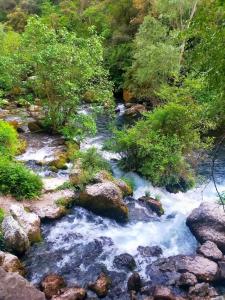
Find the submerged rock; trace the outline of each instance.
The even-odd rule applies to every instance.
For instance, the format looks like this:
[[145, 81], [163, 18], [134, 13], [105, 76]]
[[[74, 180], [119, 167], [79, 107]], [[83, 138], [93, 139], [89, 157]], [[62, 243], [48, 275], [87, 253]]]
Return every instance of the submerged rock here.
[[145, 196], [140, 198], [139, 197], [138, 201], [145, 203], [149, 208], [159, 216], [163, 215], [164, 214], [164, 210], [160, 201], [155, 199], [151, 197], [147, 197]]
[[102, 298], [106, 296], [108, 294], [108, 290], [109, 290], [111, 284], [111, 280], [105, 273], [101, 273], [98, 277], [95, 283], [93, 283], [89, 284], [89, 289], [90, 289], [96, 293], [98, 297]]
[[210, 241], [207, 241], [197, 249], [197, 253], [201, 254], [201, 255], [205, 256], [205, 257], [215, 261], [222, 260], [223, 256], [222, 252], [219, 250], [216, 244]]
[[0, 266], [0, 299], [9, 300], [44, 300], [46, 299], [43, 293], [37, 289], [25, 279], [18, 274], [9, 272], [7, 272], [2, 268]]
[[11, 254], [6, 252], [0, 251], [0, 266], [7, 272], [12, 272], [17, 273], [22, 276], [25, 274], [25, 270], [23, 265], [21, 263], [17, 256]]
[[76, 205], [84, 207], [94, 212], [103, 216], [109, 217], [121, 222], [127, 221], [128, 215], [128, 208], [123, 202], [122, 193], [120, 189], [113, 183], [109, 182], [100, 183], [86, 186], [84, 191], [80, 193], [80, 198], [75, 200]]
[[10, 208], [10, 212], [14, 219], [16, 220], [26, 233], [28, 237], [30, 242], [36, 242], [41, 240], [40, 220], [38, 216], [34, 213], [28, 212], [20, 205], [13, 204]]
[[113, 263], [114, 267], [115, 267], [120, 270], [123, 269], [127, 271], [133, 271], [135, 269], [136, 265], [136, 263], [132, 255], [128, 254], [129, 253], [124, 253], [114, 257]]
[[139, 246], [137, 249], [142, 256], [145, 257], [157, 257], [161, 256], [163, 252], [161, 248], [159, 246], [155, 246], [149, 247], [150, 246], [143, 247], [145, 246]]
[[5, 244], [7, 248], [8, 249], [9, 249], [13, 252], [20, 254], [22, 254], [29, 248], [30, 244], [27, 234], [25, 231], [19, 224], [12, 216], [6, 216], [3, 221], [2, 224], [2, 230]]
[[190, 229], [193, 234], [200, 243], [203, 243], [207, 241], [213, 241], [224, 254], [225, 252], [225, 213], [220, 205], [213, 203], [208, 203], [206, 202], [201, 204], [198, 208], [194, 209], [187, 219], [186, 223]]
[[132, 291], [139, 292], [141, 288], [141, 279], [139, 273], [135, 272], [129, 277], [127, 285], [128, 291]]
[[66, 284], [63, 278], [63, 277], [60, 276], [55, 274], [49, 274], [51, 275], [47, 275], [41, 283], [41, 288], [45, 295], [47, 299], [51, 299], [54, 295], [58, 295], [57, 294], [60, 290], [61, 289], [66, 287]]

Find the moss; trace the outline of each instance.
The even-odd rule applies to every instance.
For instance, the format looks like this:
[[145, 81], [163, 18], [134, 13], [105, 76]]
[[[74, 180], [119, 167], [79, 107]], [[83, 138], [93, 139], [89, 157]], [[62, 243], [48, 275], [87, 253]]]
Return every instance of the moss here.
[[27, 141], [24, 139], [20, 139], [20, 141], [17, 151], [17, 155], [20, 155], [26, 152], [27, 146], [28, 148]]
[[55, 202], [57, 206], [67, 209], [71, 208], [72, 205], [74, 201], [70, 198], [64, 198], [64, 197], [59, 199]]

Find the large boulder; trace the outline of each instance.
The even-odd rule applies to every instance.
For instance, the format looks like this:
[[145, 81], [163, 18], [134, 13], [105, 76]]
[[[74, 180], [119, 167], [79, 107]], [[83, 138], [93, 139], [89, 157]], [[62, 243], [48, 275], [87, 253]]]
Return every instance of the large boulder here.
[[75, 203], [80, 206], [84, 207], [94, 212], [103, 216], [109, 217], [121, 222], [127, 221], [128, 215], [128, 208], [123, 202], [123, 196], [121, 191], [114, 183], [110, 182], [104, 182], [100, 183], [86, 186], [85, 190], [80, 193], [80, 197], [74, 201]]
[[46, 299], [43, 293], [37, 289], [25, 279], [21, 276], [20, 275], [15, 273], [7, 272], [2, 268], [0, 266], [0, 299], [5, 300], [44, 300]]
[[203, 243], [207, 241], [211, 241], [215, 243], [221, 251], [225, 252], [225, 213], [223, 210], [222, 206], [215, 203], [202, 203], [198, 208], [194, 209], [187, 219], [186, 223], [190, 229], [193, 234], [200, 243]]
[[124, 114], [126, 115], [124, 116], [134, 117], [139, 116], [143, 113], [146, 112], [146, 109], [144, 105], [140, 104], [134, 104], [136, 105], [132, 105], [130, 108], [126, 109]]
[[41, 240], [40, 220], [37, 214], [25, 211], [25, 210], [22, 205], [13, 204], [10, 208], [10, 212], [14, 219], [16, 220], [26, 233], [28, 237], [30, 242], [37, 242]]
[[19, 274], [23, 276], [25, 274], [25, 270], [23, 265], [21, 263], [17, 256], [11, 254], [6, 252], [0, 251], [0, 266], [7, 272], [14, 272]]
[[131, 255], [127, 253], [124, 253], [114, 257], [113, 266], [120, 270], [123, 269], [127, 271], [133, 271], [135, 269], [136, 265], [136, 263], [132, 255]]
[[2, 231], [6, 247], [12, 251], [19, 254], [22, 254], [29, 248], [30, 244], [28, 237], [25, 231], [19, 224], [12, 216], [6, 216], [3, 221], [2, 224]]

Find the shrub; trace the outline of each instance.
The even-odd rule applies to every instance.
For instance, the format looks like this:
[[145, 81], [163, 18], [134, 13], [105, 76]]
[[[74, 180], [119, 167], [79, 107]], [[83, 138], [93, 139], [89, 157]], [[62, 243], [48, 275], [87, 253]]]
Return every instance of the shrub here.
[[19, 162], [11, 161], [5, 158], [0, 158], [0, 192], [3, 194], [10, 194], [19, 200], [23, 198], [26, 199], [31, 199], [39, 196], [42, 189], [42, 182], [40, 178], [35, 174], [20, 163]]
[[0, 208], [0, 224], [1, 224], [4, 218], [4, 212], [2, 208]]
[[10, 157], [8, 156], [12, 157], [16, 154], [19, 146], [19, 142], [18, 135], [15, 129], [11, 125], [6, 122], [2, 120], [0, 120], [0, 155]]
[[6, 250], [5, 249], [4, 242], [4, 238], [2, 233], [1, 230], [1, 224], [4, 218], [4, 212], [2, 208], [0, 208], [0, 251]]

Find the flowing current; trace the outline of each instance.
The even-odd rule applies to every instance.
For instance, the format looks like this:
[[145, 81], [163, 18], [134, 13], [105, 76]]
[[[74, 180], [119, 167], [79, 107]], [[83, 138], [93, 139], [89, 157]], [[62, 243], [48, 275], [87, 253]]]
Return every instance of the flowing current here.
[[[185, 193], [172, 194], [161, 188], [154, 188], [150, 182], [133, 172], [125, 173], [118, 166], [118, 154], [102, 150], [103, 144], [109, 134], [105, 128], [107, 121], [100, 120], [99, 125], [99, 132], [95, 137], [86, 139], [81, 146], [82, 151], [91, 147], [96, 147], [102, 155], [111, 163], [114, 175], [118, 178], [125, 177], [132, 179], [135, 188], [133, 198], [126, 200], [130, 210], [130, 221], [125, 225], [119, 224], [112, 220], [100, 217], [82, 208], [74, 207], [68, 215], [57, 221], [42, 224], [43, 242], [32, 246], [24, 258], [24, 262], [28, 272], [28, 278], [37, 285], [43, 276], [49, 273], [57, 273], [63, 275], [69, 283], [82, 285], [93, 279], [93, 275], [105, 268], [113, 272], [118, 271], [113, 264], [114, 256], [124, 253], [129, 253], [134, 257], [137, 264], [137, 269], [145, 278], [145, 268], [154, 258], [145, 255], [141, 252], [142, 247], [160, 246], [165, 257], [173, 255], [194, 253], [197, 246], [197, 242], [190, 232], [185, 223], [188, 215], [195, 208], [199, 206], [202, 201], [217, 201], [217, 195], [213, 183], [209, 178], [210, 168], [210, 163], [206, 163], [200, 170], [201, 175], [205, 175], [208, 181]], [[159, 218], [150, 214], [147, 208], [138, 203], [135, 199], [144, 196], [146, 192], [150, 192], [151, 196], [159, 195], [166, 214]], [[47, 159], [51, 156], [54, 145], [52, 138], [48, 137], [41, 149], [35, 149], [30, 146], [25, 154], [19, 158], [30, 163], [34, 160]], [[216, 162], [216, 178], [219, 191], [225, 190], [225, 158], [222, 154]], [[119, 104], [118, 123], [123, 119], [124, 106]], [[51, 172], [41, 170], [37, 171], [43, 176], [52, 176]], [[67, 172], [56, 175], [65, 179], [69, 178]]]

